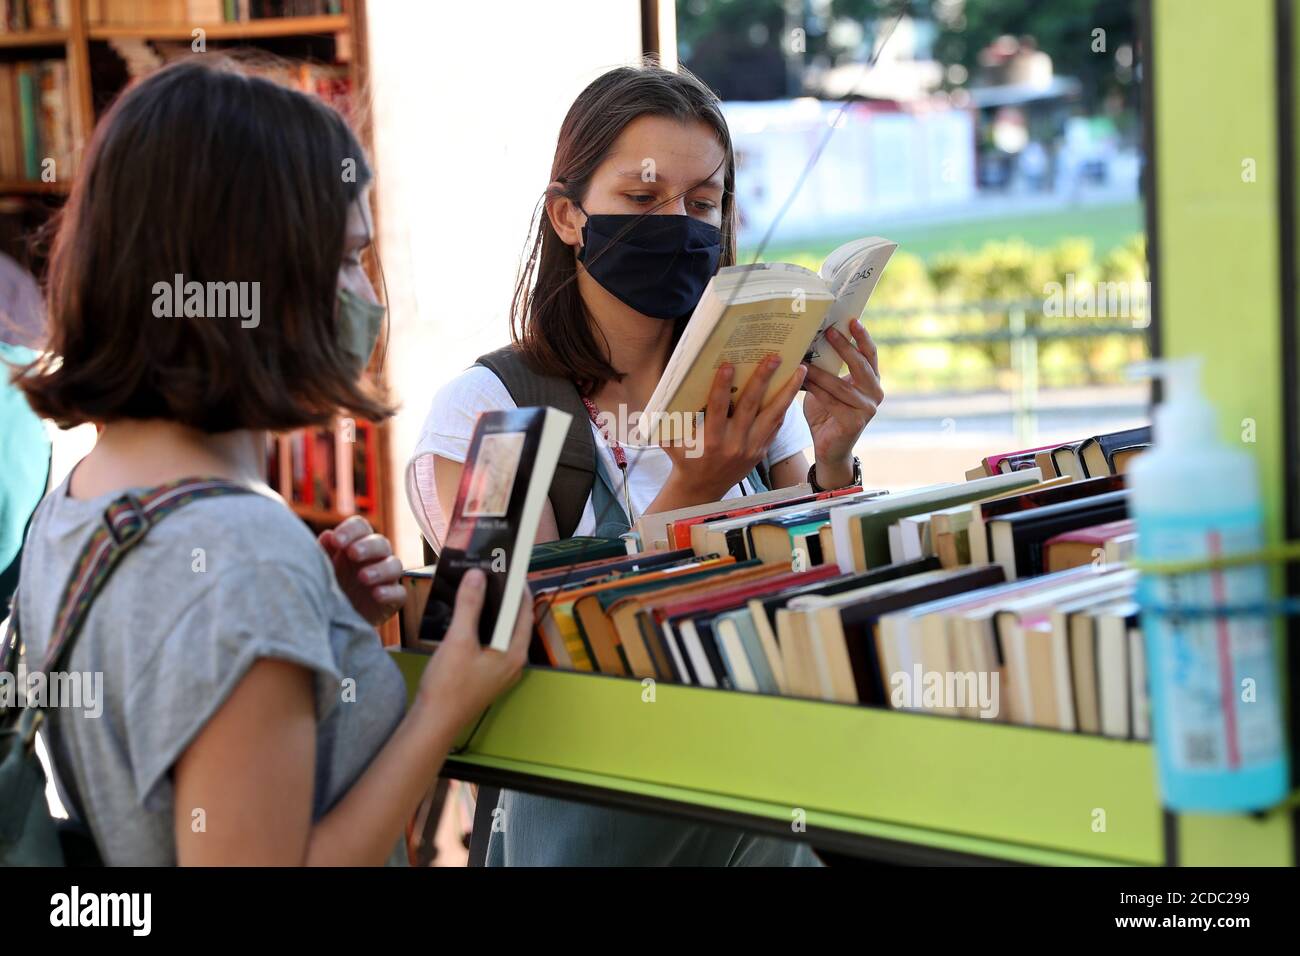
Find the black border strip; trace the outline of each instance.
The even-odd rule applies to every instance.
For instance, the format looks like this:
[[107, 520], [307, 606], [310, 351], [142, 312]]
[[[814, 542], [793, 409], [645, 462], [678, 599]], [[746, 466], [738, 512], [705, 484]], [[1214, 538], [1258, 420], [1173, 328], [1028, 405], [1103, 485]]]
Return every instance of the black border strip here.
[[[1300, 539], [1300, 423], [1297, 419], [1299, 395], [1297, 363], [1300, 338], [1297, 334], [1295, 192], [1296, 158], [1295, 149], [1294, 94], [1295, 72], [1293, 45], [1294, 13], [1292, 0], [1275, 0], [1276, 79], [1278, 190], [1278, 220], [1280, 300], [1279, 309], [1282, 361], [1283, 469], [1284, 488], [1284, 529], [1289, 540]], [[1286, 672], [1290, 689], [1288, 722], [1291, 745], [1291, 789], [1300, 784], [1300, 707], [1295, 696], [1300, 687], [1300, 653], [1295, 642], [1300, 636], [1300, 619], [1286, 618]], [[1300, 861], [1300, 808], [1291, 813], [1292, 865]], [[1287, 594], [1300, 594], [1300, 565], [1292, 563], [1287, 566]]]
[[[644, 795], [467, 763], [451, 758], [443, 765], [442, 776], [452, 779], [630, 811], [674, 817], [679, 820], [684, 817], [723, 827], [761, 833], [788, 840], [792, 839], [789, 824], [768, 817], [720, 809], [700, 804]], [[816, 850], [853, 857], [860, 861], [914, 866], [1031, 866], [1019, 861], [930, 847], [908, 842], [845, 832], [831, 828], [809, 826], [799, 841], [808, 843]], [[1069, 853], [1025, 844], [1015, 844], [1028, 849]], [[1127, 861], [1096, 858], [1098, 864]]]

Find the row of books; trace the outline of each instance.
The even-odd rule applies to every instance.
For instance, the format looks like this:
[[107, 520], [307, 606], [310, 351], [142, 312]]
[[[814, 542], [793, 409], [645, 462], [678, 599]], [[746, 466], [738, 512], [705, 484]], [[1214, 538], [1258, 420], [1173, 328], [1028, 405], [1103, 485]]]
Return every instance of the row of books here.
[[334, 515], [347, 515], [360, 512], [372, 512], [376, 509], [378, 453], [374, 426], [371, 422], [342, 419], [329, 426], [300, 430], [268, 438], [268, 482], [291, 506]]
[[982, 477], [1036, 467], [1046, 476], [1057, 477], [1086, 478], [1125, 473], [1130, 461], [1148, 447], [1151, 441], [1150, 428], [1145, 426], [1063, 443], [1058, 443], [987, 456], [974, 468], [967, 472], [967, 478]]
[[67, 64], [62, 58], [34, 61], [0, 62], [0, 179], [55, 182], [69, 180], [73, 174], [73, 137], [71, 119], [71, 94]]
[[342, 0], [89, 0], [88, 17], [92, 24], [110, 23], [117, 25], [169, 24], [182, 23], [198, 25], [227, 22], [241, 22], [258, 19], [335, 14], [342, 13]]
[[[1067, 476], [1044, 477], [1037, 467], [892, 494], [860, 488], [817, 494], [804, 486], [643, 517], [624, 539], [575, 539], [532, 546], [531, 506], [545, 494], [558, 446], [540, 422], [562, 413], [528, 409], [482, 416], [471, 447], [439, 566], [407, 574], [413, 610], [403, 617], [403, 639], [411, 647], [429, 646], [445, 627], [454, 583], [467, 567], [510, 572], [502, 556], [530, 554], [525, 579], [534, 600], [533, 663], [595, 673], [984, 719], [1125, 738], [1150, 735], [1145, 660], [1134, 600], [1136, 574], [1124, 564], [1134, 542], [1123, 475], [1074, 480]], [[504, 602], [482, 637], [514, 619], [505, 583], [491, 587]], [[551, 422], [550, 435], [563, 435], [563, 425]]]
[[0, 0], [0, 32], [17, 32], [63, 28], [69, 25], [71, 18], [71, 4], [75, 0]]

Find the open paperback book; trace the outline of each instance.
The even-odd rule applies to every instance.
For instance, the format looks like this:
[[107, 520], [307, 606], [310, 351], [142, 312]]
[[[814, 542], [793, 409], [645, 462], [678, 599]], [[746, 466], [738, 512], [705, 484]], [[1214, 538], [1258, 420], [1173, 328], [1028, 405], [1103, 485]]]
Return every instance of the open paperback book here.
[[704, 412], [718, 367], [725, 362], [733, 365], [732, 398], [738, 397], [761, 361], [772, 352], [781, 356], [781, 364], [771, 379], [762, 401], [770, 399], [788, 380], [802, 361], [839, 375], [844, 361], [826, 339], [826, 331], [833, 326], [852, 342], [848, 324], [860, 317], [897, 243], [878, 237], [867, 237], [843, 245], [829, 255], [818, 272], [791, 263], [766, 263], [725, 267], [711, 279], [684, 330], [638, 424], [638, 441], [659, 444], [677, 443], [688, 437], [697, 413]]

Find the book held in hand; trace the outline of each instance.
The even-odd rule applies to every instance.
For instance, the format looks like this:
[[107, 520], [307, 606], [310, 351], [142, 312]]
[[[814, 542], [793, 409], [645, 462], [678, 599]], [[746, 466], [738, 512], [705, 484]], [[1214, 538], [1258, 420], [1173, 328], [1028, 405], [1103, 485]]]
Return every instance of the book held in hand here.
[[571, 416], [554, 408], [525, 408], [484, 413], [478, 418], [462, 474], [443, 550], [436, 565], [431, 596], [447, 620], [434, 630], [439, 639], [449, 623], [459, 585], [466, 572], [477, 567], [487, 574], [487, 590], [479, 624], [480, 642], [499, 650], [508, 648], [526, 581], [534, 538]]
[[824, 336], [833, 326], [852, 342], [849, 324], [860, 317], [897, 243], [876, 236], [844, 244], [829, 255], [819, 273], [790, 263], [764, 263], [723, 267], [710, 281], [685, 328], [638, 424], [638, 440], [660, 444], [677, 443], [688, 437], [697, 413], [704, 412], [718, 367], [724, 363], [733, 365], [732, 400], [736, 400], [761, 362], [770, 354], [779, 354], [781, 361], [762, 398], [765, 403], [785, 384], [802, 361], [838, 375], [844, 362]]

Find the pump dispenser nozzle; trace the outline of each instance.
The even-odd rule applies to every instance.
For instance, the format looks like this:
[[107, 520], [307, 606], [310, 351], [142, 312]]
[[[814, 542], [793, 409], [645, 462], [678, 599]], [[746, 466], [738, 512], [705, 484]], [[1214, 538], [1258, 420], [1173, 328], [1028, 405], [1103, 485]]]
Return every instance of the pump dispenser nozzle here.
[[1158, 447], [1167, 448], [1177, 445], [1196, 445], [1217, 440], [1217, 415], [1214, 407], [1205, 396], [1201, 388], [1201, 372], [1204, 364], [1201, 356], [1187, 356], [1173, 359], [1155, 359], [1130, 365], [1127, 370], [1128, 379], [1156, 377], [1164, 382], [1163, 401], [1155, 410], [1153, 416], [1153, 437]]

